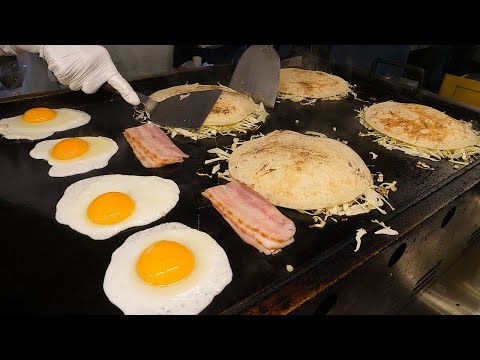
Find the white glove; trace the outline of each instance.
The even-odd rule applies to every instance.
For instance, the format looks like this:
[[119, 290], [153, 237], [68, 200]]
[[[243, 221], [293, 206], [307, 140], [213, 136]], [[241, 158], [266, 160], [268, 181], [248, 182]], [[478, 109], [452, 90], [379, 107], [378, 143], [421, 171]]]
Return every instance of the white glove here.
[[138, 97], [130, 85], [120, 74], [112, 61], [108, 51], [103, 46], [95, 45], [16, 45], [8, 46], [0, 46], [0, 51], [10, 55], [15, 55], [22, 51], [36, 53], [47, 62], [48, 68], [56, 77], [61, 84], [66, 85], [74, 91], [81, 90], [88, 94], [94, 93], [99, 89], [101, 85], [107, 82], [120, 93], [123, 98], [132, 105], [137, 105], [141, 102]]

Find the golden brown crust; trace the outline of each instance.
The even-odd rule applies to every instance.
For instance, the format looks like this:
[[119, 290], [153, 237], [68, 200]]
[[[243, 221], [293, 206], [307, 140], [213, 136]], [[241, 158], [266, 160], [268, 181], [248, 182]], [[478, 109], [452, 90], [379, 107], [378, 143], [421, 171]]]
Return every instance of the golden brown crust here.
[[294, 101], [305, 99], [326, 99], [346, 96], [350, 91], [349, 83], [340, 77], [320, 71], [316, 71], [293, 68], [286, 68], [280, 70], [280, 79], [278, 93], [283, 94], [291, 95]]
[[379, 103], [364, 109], [364, 119], [367, 124], [379, 132], [409, 144], [429, 149], [447, 150], [458, 149], [478, 144], [480, 139], [475, 133], [469, 125], [433, 108], [417, 104], [390, 102]]

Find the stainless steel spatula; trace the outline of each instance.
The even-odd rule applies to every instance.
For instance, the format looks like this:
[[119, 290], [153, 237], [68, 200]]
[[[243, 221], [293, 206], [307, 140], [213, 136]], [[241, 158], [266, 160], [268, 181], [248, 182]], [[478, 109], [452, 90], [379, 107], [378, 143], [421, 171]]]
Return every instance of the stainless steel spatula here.
[[266, 107], [272, 108], [274, 107], [278, 89], [280, 69], [280, 59], [278, 54], [272, 45], [251, 45], [244, 53], [240, 59], [236, 67], [230, 82], [229, 87], [242, 93], [250, 95], [255, 102], [263, 102]]
[[[160, 102], [155, 101], [150, 97], [141, 93], [136, 92], [141, 102], [149, 113], [150, 121], [162, 126], [192, 129], [196, 130], [201, 127], [223, 90], [216, 89], [214, 90], [198, 91], [187, 94], [176, 95], [168, 98]], [[105, 84], [101, 87], [109, 91], [118, 92], [108, 84]]]

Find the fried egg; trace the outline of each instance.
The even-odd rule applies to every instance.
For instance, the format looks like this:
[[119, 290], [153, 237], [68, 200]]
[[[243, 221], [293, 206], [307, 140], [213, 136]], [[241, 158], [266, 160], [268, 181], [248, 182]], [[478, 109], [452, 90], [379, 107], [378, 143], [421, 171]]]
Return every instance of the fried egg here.
[[47, 160], [51, 167], [48, 174], [53, 177], [62, 177], [86, 172], [107, 166], [110, 159], [118, 150], [118, 145], [111, 138], [100, 137], [87, 137], [65, 138], [39, 142], [30, 152], [30, 156], [36, 159], [42, 159]]
[[105, 240], [126, 229], [137, 226], [142, 226], [155, 221], [166, 215], [177, 203], [179, 199], [179, 188], [174, 181], [156, 176], [139, 176], [114, 174], [94, 177], [81, 180], [68, 186], [56, 207], [56, 219], [59, 223], [67, 225], [73, 229], [96, 240]]
[[104, 278], [103, 289], [108, 299], [126, 315], [196, 315], [209, 305], [215, 296], [222, 292], [232, 279], [232, 272], [227, 255], [221, 246], [208, 234], [191, 228], [181, 223], [166, 223], [138, 232], [128, 237], [122, 245], [113, 253]]
[[53, 109], [45, 107], [39, 107], [30, 109], [23, 114], [15, 117], [5, 118], [0, 120], [0, 134], [9, 139], [25, 139], [34, 140], [46, 138], [58, 131], [62, 131], [78, 127], [87, 124], [90, 120], [91, 116], [85, 112], [73, 109], [63, 108], [57, 109]]

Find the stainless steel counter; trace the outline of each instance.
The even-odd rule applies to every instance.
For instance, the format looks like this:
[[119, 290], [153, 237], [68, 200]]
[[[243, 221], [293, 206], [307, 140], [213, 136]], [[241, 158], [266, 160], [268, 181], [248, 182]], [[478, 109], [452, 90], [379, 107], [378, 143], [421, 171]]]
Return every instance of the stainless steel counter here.
[[414, 315], [438, 315], [442, 314], [453, 315], [476, 315], [480, 314], [480, 241], [466, 249], [463, 256], [448, 270], [441, 276], [427, 289], [417, 295], [401, 312], [401, 314]]

